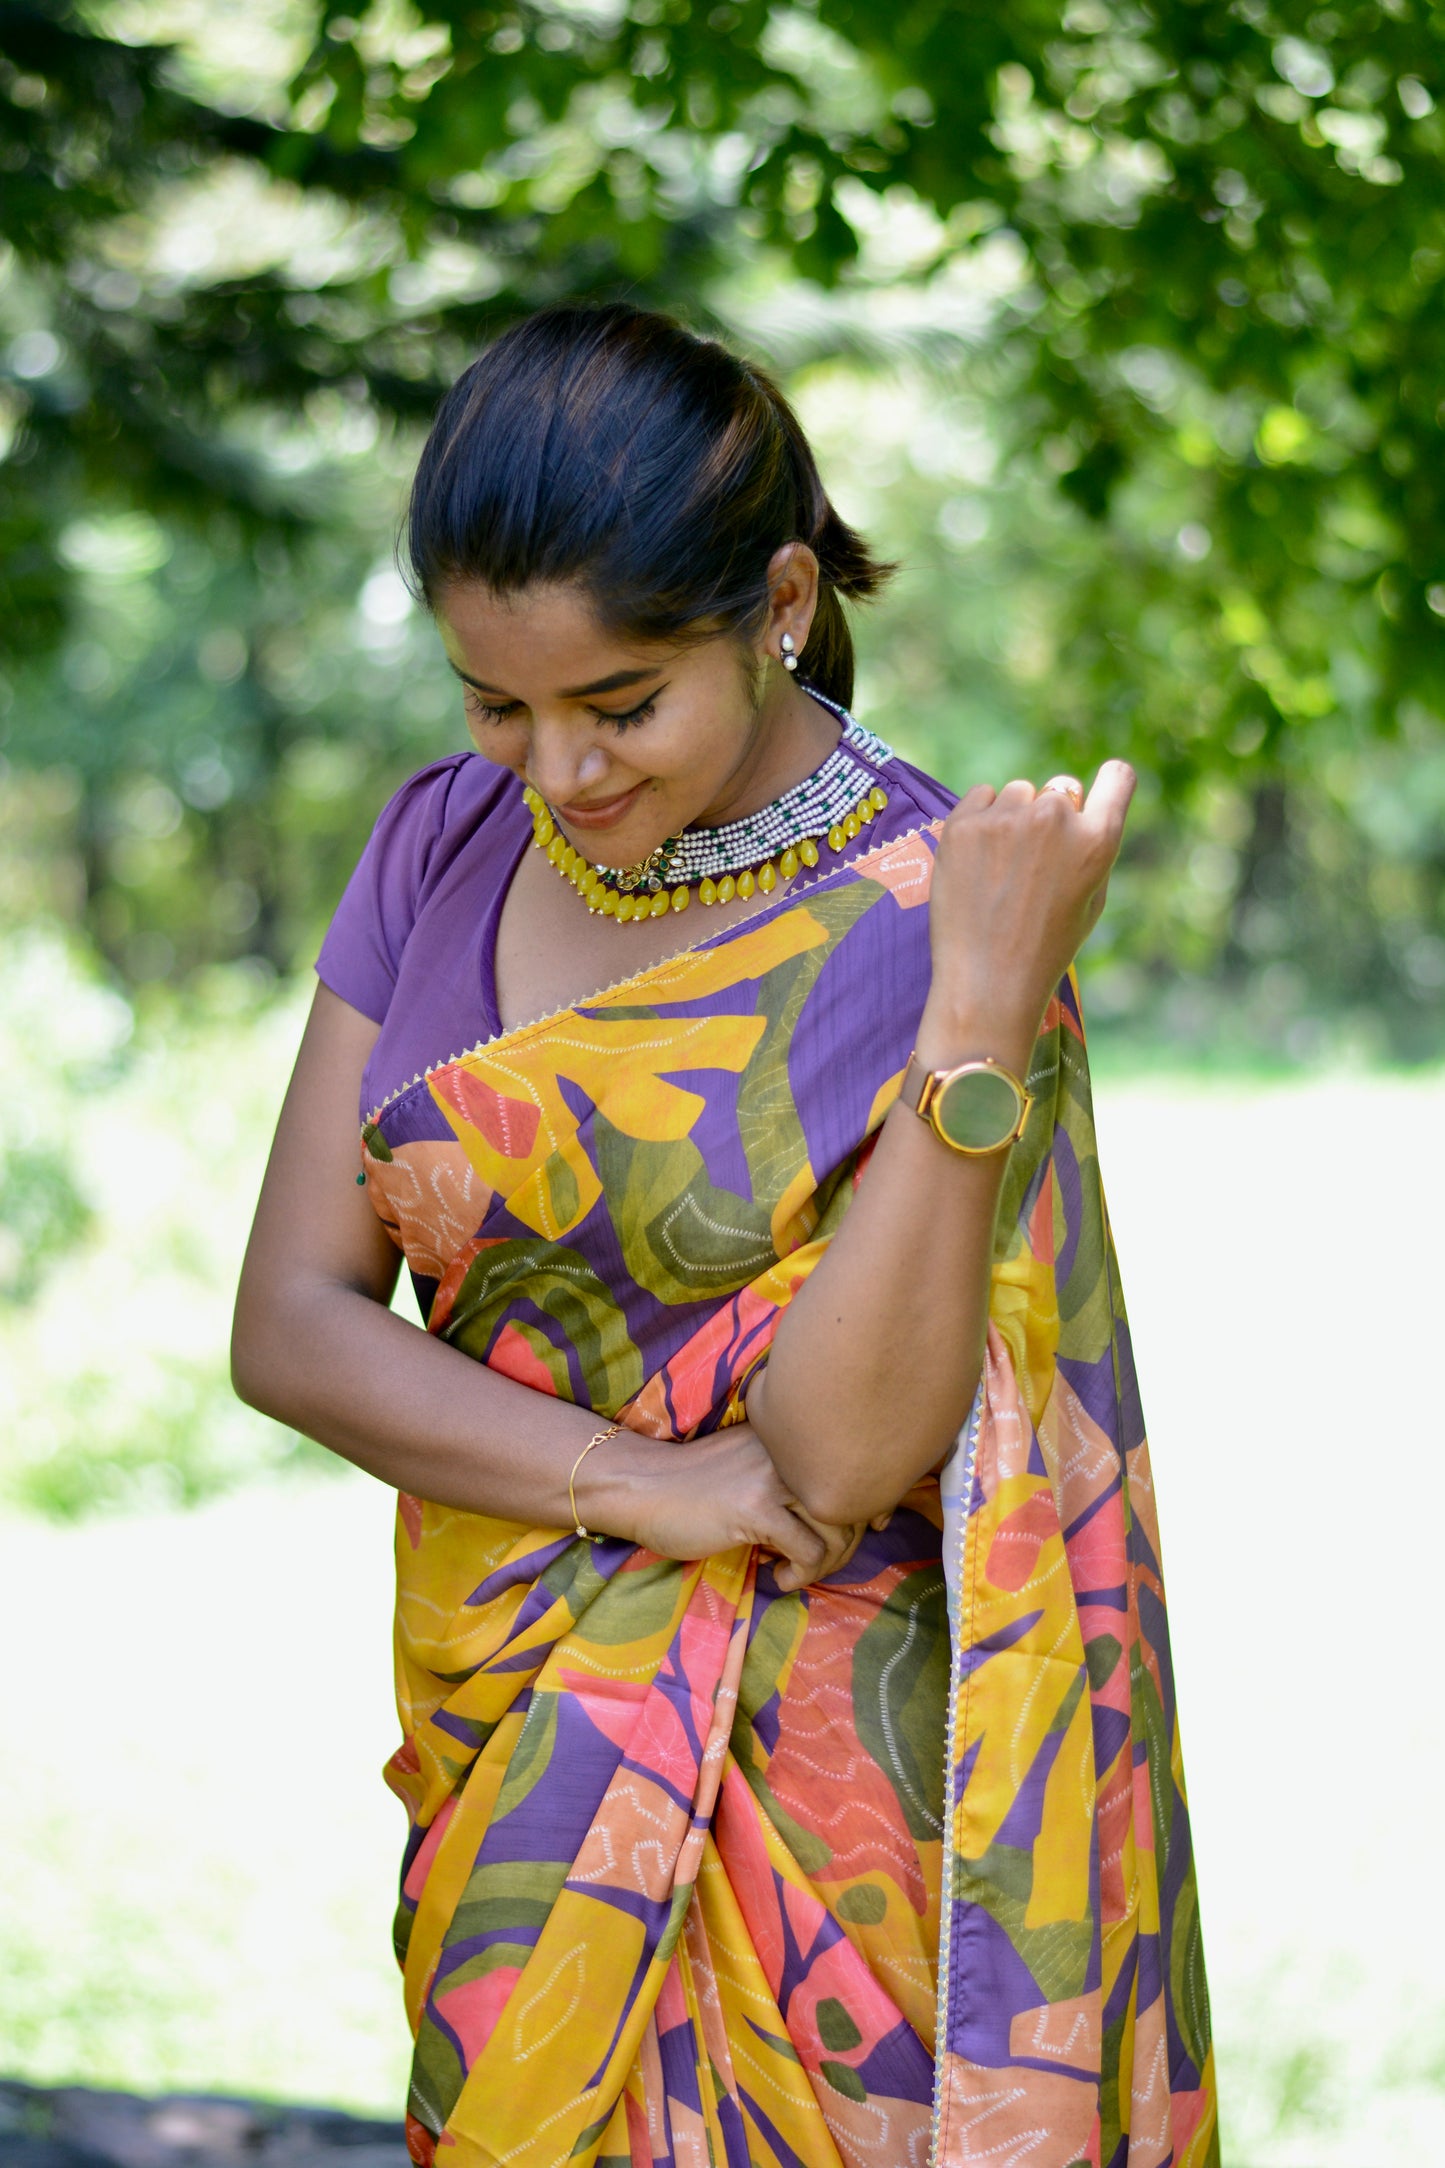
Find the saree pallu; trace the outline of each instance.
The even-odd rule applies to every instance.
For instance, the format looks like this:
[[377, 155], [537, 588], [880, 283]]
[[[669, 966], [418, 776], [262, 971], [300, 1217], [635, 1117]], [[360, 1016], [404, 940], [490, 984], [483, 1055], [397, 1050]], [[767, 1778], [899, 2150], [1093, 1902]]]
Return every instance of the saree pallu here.
[[[396, 1653], [404, 1742], [387, 1773], [412, 1815], [396, 1933], [415, 2048], [407, 2131], [415, 2160], [468, 2168], [966, 2168], [1204, 2168], [1218, 2160], [1209, 2018], [1148, 1457], [1098, 1173], [1080, 1011], [1072, 978], [1049, 1008], [1031, 1067], [1032, 1116], [1011, 1160], [998, 1222], [986, 1364], [971, 1417], [940, 1477], [921, 1482], [827, 1582], [782, 1594], [769, 1557], [747, 1547], [681, 1564], [627, 1544], [399, 1500]], [[363, 1168], [372, 1199], [405, 1254], [433, 1332], [500, 1373], [686, 1447], [735, 1419], [785, 1306], [827, 1251], [898, 1087], [927, 987], [932, 830], [891, 843], [590, 1001], [442, 1062], [385, 1101], [363, 1128]], [[903, 1372], [927, 1351], [901, 1345], [878, 1356]]]

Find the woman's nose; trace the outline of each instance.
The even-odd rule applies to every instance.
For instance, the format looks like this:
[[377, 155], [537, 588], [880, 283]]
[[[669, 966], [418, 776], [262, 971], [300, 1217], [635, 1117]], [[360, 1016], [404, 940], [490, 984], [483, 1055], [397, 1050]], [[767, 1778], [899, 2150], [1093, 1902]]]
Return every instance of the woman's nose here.
[[560, 732], [534, 731], [525, 766], [525, 779], [553, 805], [572, 803], [604, 779], [608, 768], [608, 756], [602, 746]]

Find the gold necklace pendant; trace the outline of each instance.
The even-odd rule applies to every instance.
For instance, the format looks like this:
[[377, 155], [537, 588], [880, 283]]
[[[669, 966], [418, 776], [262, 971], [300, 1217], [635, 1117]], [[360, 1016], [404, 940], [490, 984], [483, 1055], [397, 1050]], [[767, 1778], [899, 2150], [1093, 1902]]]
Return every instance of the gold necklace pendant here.
[[681, 838], [677, 836], [666, 839], [643, 860], [619, 869], [612, 869], [612, 880], [619, 892], [634, 893], [642, 888], [654, 894], [667, 885], [666, 876], [668, 864]]

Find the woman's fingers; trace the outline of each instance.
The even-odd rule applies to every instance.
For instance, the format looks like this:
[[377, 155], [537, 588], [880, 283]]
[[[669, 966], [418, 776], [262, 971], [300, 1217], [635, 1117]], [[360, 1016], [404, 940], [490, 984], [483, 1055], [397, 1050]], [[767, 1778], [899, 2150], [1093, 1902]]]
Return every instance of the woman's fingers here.
[[808, 1583], [824, 1579], [841, 1568], [852, 1556], [863, 1533], [862, 1527], [840, 1526], [815, 1521], [799, 1506], [791, 1507], [791, 1516], [812, 1532], [819, 1542], [821, 1553], [807, 1571], [794, 1559], [777, 1571], [779, 1587], [790, 1591]]
[[781, 1590], [792, 1591], [819, 1577], [827, 1562], [828, 1544], [800, 1515], [783, 1506], [771, 1519], [769, 1528], [762, 1539], [766, 1546], [779, 1554], [784, 1563], [777, 1569], [777, 1581]]
[[1117, 851], [1132, 797], [1137, 786], [1137, 776], [1131, 765], [1120, 759], [1110, 759], [1101, 766], [1082, 809], [1084, 820], [1102, 834], [1111, 844], [1111, 854]]

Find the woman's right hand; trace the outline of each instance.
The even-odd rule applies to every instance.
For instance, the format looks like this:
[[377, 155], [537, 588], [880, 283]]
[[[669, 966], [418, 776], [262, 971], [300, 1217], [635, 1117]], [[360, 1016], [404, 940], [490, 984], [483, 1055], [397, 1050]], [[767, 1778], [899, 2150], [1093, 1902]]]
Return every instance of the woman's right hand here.
[[1120, 846], [1136, 775], [1126, 761], [1106, 760], [1086, 798], [1076, 804], [1068, 791], [1015, 779], [998, 792], [983, 784], [970, 790], [944, 821], [938, 843], [930, 896], [932, 982], [918, 1039], [928, 1042], [928, 1058], [950, 1063], [974, 1052], [970, 1027], [984, 1021], [1000, 1041], [985, 1048], [998, 1058], [1029, 1057], [1045, 1005], [1103, 910], [1108, 878]]
[[834, 1527], [802, 1515], [750, 1424], [742, 1423], [678, 1446], [660, 1446], [648, 1440], [645, 1455], [630, 1454], [626, 1430], [590, 1454], [577, 1479], [578, 1506], [584, 1526], [607, 1528], [664, 1557], [691, 1561], [746, 1544], [778, 1554], [777, 1582], [786, 1593], [826, 1577], [852, 1557], [863, 1527]]

